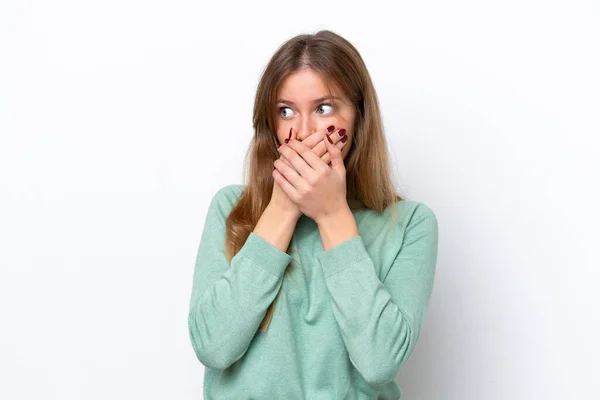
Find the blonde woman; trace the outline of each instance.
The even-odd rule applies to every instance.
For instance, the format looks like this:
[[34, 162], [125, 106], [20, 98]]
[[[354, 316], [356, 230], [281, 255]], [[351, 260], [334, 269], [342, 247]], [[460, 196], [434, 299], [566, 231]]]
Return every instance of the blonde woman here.
[[354, 46], [335, 32], [325, 30], [293, 37], [279, 47], [264, 70], [255, 97], [253, 119], [254, 135], [250, 146], [247, 184], [226, 184], [215, 193], [210, 203], [196, 259], [188, 320], [191, 343], [199, 361], [205, 366], [204, 399], [398, 399], [403, 395], [395, 379], [417, 343], [433, 286], [437, 254], [437, 218], [425, 203], [405, 200], [396, 193], [390, 174], [389, 159], [376, 92], [364, 62]]

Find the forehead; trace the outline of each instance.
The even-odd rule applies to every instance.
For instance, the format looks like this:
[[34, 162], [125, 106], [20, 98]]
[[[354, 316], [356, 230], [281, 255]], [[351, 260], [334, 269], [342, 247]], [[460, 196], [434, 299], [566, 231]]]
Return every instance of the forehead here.
[[[304, 101], [311, 101], [316, 98], [329, 95], [329, 91], [327, 86], [321, 76], [310, 69], [304, 69], [294, 72], [285, 78], [278, 93], [278, 98], [284, 98], [288, 100], [301, 102]], [[335, 96], [340, 96], [341, 94], [336, 89], [335, 85], [331, 85], [331, 94]]]

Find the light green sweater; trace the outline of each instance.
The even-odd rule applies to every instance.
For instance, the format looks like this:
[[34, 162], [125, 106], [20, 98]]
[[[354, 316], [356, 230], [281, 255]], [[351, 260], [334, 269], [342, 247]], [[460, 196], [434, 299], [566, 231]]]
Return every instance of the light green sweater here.
[[[191, 344], [199, 361], [205, 366], [204, 383], [204, 399], [310, 400], [363, 399], [400, 399], [402, 392], [395, 379], [417, 343], [433, 286], [437, 254], [438, 229], [436, 215], [423, 202], [397, 201], [398, 221], [395, 227], [389, 207], [382, 215], [370, 210], [353, 211], [360, 234], [324, 252], [317, 224], [304, 214], [298, 221], [290, 243], [290, 255], [252, 232], [241, 249], [228, 264], [225, 254], [225, 220], [243, 190], [243, 185], [232, 184], [223, 187], [214, 195], [209, 206], [196, 258], [188, 321]], [[273, 317], [266, 333], [256, 332], [267, 310], [280, 290]]]

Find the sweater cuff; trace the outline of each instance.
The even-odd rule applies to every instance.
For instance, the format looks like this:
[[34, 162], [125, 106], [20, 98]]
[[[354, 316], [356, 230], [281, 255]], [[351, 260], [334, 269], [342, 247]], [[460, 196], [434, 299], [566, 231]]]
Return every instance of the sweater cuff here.
[[351, 238], [317, 255], [317, 257], [321, 265], [325, 277], [330, 276], [342, 271], [348, 267], [358, 262], [370, 257], [363, 242], [362, 236], [358, 235]]
[[254, 264], [259, 266], [277, 277], [281, 277], [284, 273], [287, 266], [291, 261], [292, 257], [287, 253], [274, 246], [263, 238], [251, 231], [245, 243], [236, 256], [245, 257], [251, 260]]

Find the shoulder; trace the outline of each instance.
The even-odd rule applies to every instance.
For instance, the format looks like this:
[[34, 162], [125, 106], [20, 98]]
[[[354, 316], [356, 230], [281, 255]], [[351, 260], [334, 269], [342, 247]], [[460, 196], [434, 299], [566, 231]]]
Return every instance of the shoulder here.
[[217, 211], [222, 214], [227, 215], [237, 202], [243, 192], [244, 186], [240, 184], [228, 184], [221, 187], [213, 194], [211, 199], [209, 208]]
[[[394, 203], [398, 217], [398, 222], [403, 225], [408, 225], [417, 221], [425, 219], [437, 221], [436, 212], [426, 203], [413, 200], [402, 200]], [[388, 207], [386, 214], [392, 213], [390, 207]]]
[[435, 213], [431, 207], [423, 202], [413, 202], [413, 210], [411, 214], [411, 219], [419, 220], [423, 220], [425, 219], [433, 221], [438, 221]]
[[228, 184], [221, 187], [213, 194], [212, 201], [221, 202], [231, 202], [235, 203], [239, 198], [242, 192], [243, 192], [244, 186], [240, 184]]
[[432, 208], [423, 202], [411, 201], [401, 207], [406, 207], [406, 219], [403, 225], [404, 234], [403, 237], [403, 247], [420, 242], [420, 247], [431, 243], [432, 248], [437, 248], [438, 232], [438, 223], [436, 214]]
[[437, 235], [438, 221], [435, 211], [427, 204], [423, 202], [407, 200], [403, 200], [395, 203], [398, 217], [398, 225], [407, 234], [425, 230], [431, 231]]

